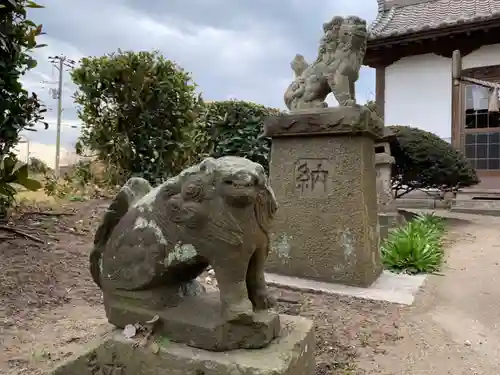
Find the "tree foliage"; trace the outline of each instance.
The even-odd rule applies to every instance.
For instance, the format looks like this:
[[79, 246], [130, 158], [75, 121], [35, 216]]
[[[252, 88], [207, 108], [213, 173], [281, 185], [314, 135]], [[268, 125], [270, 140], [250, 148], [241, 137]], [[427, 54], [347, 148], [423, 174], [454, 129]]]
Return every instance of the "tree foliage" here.
[[29, 170], [31, 173], [44, 174], [48, 173], [51, 169], [45, 162], [40, 159], [36, 157], [30, 157], [29, 160]]
[[36, 61], [29, 54], [32, 49], [45, 46], [36, 43], [36, 37], [42, 33], [42, 25], [37, 25], [27, 18], [27, 8], [38, 8], [42, 7], [32, 1], [20, 0], [7, 0], [0, 4], [0, 102], [0, 155], [7, 155], [17, 143], [19, 134], [22, 130], [31, 127], [44, 118], [41, 114], [47, 110], [42, 105], [35, 93], [30, 93], [23, 88], [20, 78], [29, 70], [36, 66]]
[[21, 0], [5, 0], [0, 5], [0, 216], [5, 215], [6, 209], [13, 201], [16, 191], [12, 184], [20, 184], [29, 189], [36, 189], [40, 187], [34, 180], [29, 180], [27, 166], [20, 166], [11, 150], [19, 142], [19, 133], [23, 130], [33, 130], [32, 127], [43, 119], [42, 113], [46, 111], [36, 95], [24, 89], [20, 80], [25, 73], [36, 66], [36, 61], [29, 54], [35, 48], [45, 46], [36, 43], [36, 37], [42, 33], [42, 25], [37, 25], [27, 18], [27, 8], [43, 8], [33, 1]]
[[39, 181], [29, 178], [28, 164], [21, 163], [17, 160], [16, 156], [12, 154], [9, 154], [5, 156], [0, 156], [0, 220], [4, 220], [7, 216], [8, 209], [9, 209], [14, 201], [15, 196], [17, 192], [15, 185], [19, 185], [28, 190], [35, 191], [41, 188], [42, 186]]
[[389, 126], [396, 136], [390, 143], [391, 153], [395, 160], [392, 172], [392, 181], [396, 199], [413, 190], [434, 188], [442, 190], [452, 190], [477, 184], [479, 180], [474, 169], [469, 164], [464, 155], [450, 144], [432, 133], [419, 129], [406, 126]]
[[227, 155], [231, 155], [245, 157], [264, 166], [268, 170], [271, 139], [262, 135], [263, 131], [263, 124], [265, 117], [272, 115], [277, 115], [281, 112], [276, 109], [263, 106], [255, 103], [235, 100], [211, 102], [207, 104], [205, 113], [202, 121], [209, 135], [208, 148], [208, 152], [211, 156], [216, 157]]
[[195, 91], [196, 87], [189, 74], [185, 72], [173, 62], [166, 59], [157, 52], [119, 52], [99, 57], [83, 58], [77, 68], [72, 71], [71, 76], [78, 89], [74, 99], [79, 106], [79, 117], [83, 122], [82, 134], [77, 145], [77, 151], [84, 149], [95, 151], [99, 159], [123, 172], [121, 182], [133, 175], [141, 176], [154, 183], [180, 171], [187, 165], [194, 162], [199, 150], [196, 141], [201, 133], [198, 118], [202, 108], [200, 99]]

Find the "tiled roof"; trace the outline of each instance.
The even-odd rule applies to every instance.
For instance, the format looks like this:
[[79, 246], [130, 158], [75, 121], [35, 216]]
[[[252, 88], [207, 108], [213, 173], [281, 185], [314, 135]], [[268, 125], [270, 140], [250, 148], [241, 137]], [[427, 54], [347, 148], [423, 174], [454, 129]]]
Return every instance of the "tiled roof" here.
[[500, 0], [435, 0], [418, 2], [414, 0], [412, 5], [391, 6], [390, 1], [378, 0], [379, 6], [379, 12], [377, 17], [374, 22], [370, 25], [371, 39], [375, 39], [398, 35], [408, 34], [421, 31], [436, 29], [461, 23], [475, 22], [490, 19], [496, 17], [500, 17]]

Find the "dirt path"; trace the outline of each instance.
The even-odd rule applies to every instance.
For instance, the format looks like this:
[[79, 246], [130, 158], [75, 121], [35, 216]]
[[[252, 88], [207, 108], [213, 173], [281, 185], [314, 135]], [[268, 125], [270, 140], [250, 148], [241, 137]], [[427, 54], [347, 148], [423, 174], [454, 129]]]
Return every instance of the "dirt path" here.
[[500, 218], [450, 214], [449, 216], [470, 220], [470, 224], [455, 226], [448, 236], [455, 241], [448, 251], [448, 260], [442, 276], [430, 276], [413, 307], [403, 312], [400, 327], [401, 340], [387, 348], [387, 354], [376, 358], [371, 363], [359, 363], [368, 373], [389, 375], [404, 374], [414, 374], [495, 375], [500, 373], [500, 287]]

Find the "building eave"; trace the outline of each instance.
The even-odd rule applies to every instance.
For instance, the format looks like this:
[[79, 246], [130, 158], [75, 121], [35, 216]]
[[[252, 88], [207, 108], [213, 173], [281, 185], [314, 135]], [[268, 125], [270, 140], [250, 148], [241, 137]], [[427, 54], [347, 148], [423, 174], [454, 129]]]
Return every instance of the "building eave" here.
[[431, 29], [429, 28], [414, 32], [379, 37], [377, 36], [369, 37], [367, 45], [368, 49], [376, 47], [378, 48], [382, 47], [393, 46], [399, 44], [429, 39], [433, 39], [445, 36], [480, 30], [485, 30], [497, 27], [500, 27], [500, 15], [484, 20], [476, 20], [469, 22], [462, 22], [447, 26]]

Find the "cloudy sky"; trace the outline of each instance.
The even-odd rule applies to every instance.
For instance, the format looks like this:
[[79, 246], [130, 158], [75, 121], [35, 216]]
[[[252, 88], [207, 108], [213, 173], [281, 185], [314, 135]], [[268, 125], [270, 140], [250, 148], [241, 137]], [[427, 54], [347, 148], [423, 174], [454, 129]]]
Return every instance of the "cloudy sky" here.
[[[47, 144], [55, 144], [56, 101], [52, 99], [48, 89], [56, 87], [57, 71], [48, 61], [48, 57], [62, 54], [76, 61], [85, 56], [98, 56], [121, 49], [137, 51], [158, 49], [169, 59], [173, 60], [190, 72], [206, 100], [223, 100], [233, 98], [252, 101], [269, 106], [283, 108], [282, 97], [285, 89], [293, 77], [290, 67], [290, 62], [296, 53], [302, 53], [309, 61], [314, 60], [323, 23], [335, 15], [358, 15], [370, 22], [376, 17], [377, 0], [150, 0], [38, 0], [46, 9], [31, 10], [30, 16], [36, 23], [42, 23], [46, 34], [38, 41], [49, 45], [36, 51], [38, 67], [22, 78], [26, 88], [39, 94], [50, 109], [45, 119], [50, 125], [50, 129], [27, 134], [32, 142]], [[79, 122], [76, 108], [71, 97], [75, 90], [66, 71], [64, 77], [64, 87], [62, 145], [69, 150], [77, 139]], [[357, 85], [358, 101], [363, 102], [374, 97], [374, 70], [364, 67]]]

